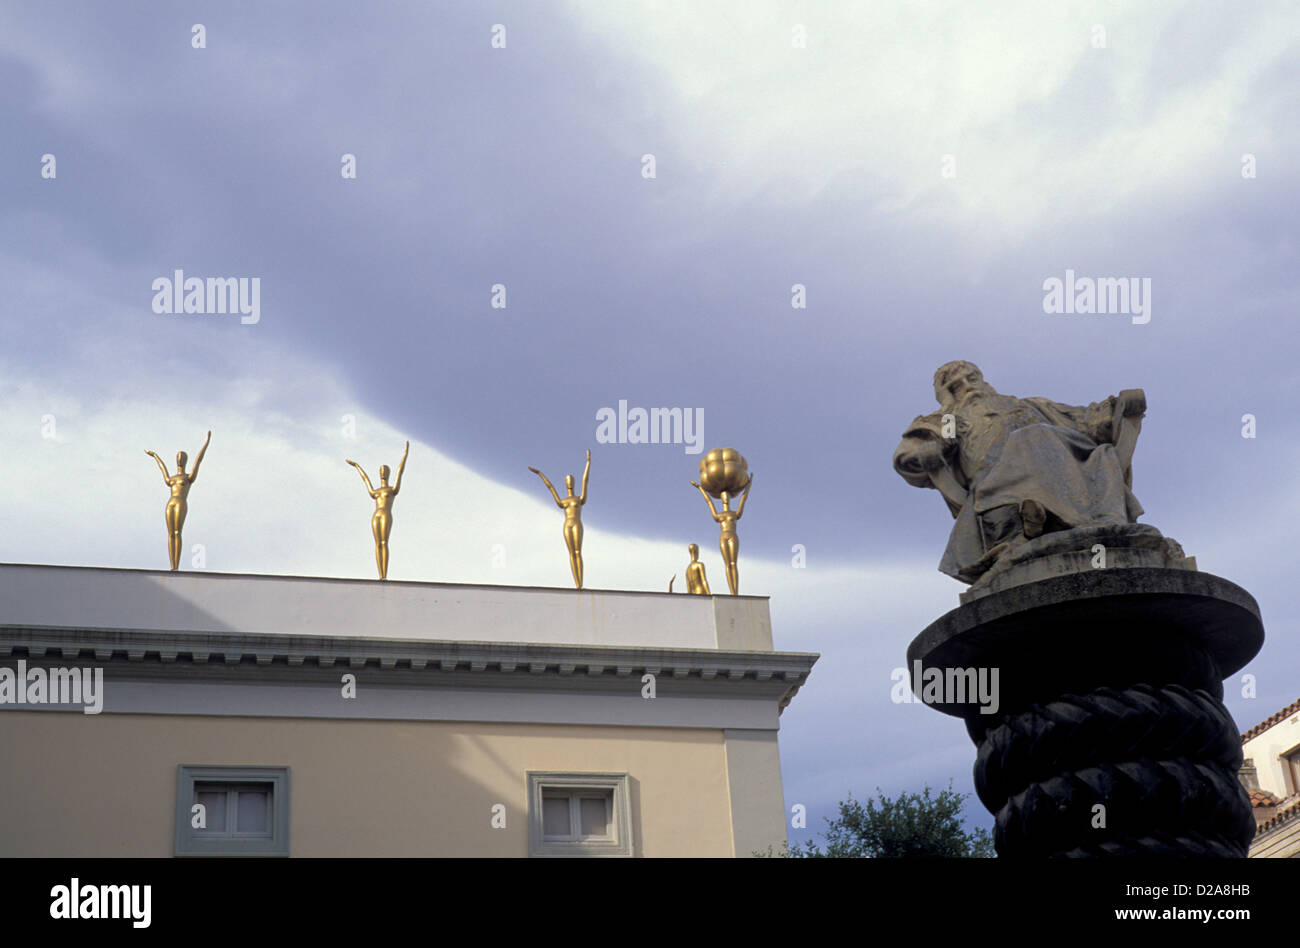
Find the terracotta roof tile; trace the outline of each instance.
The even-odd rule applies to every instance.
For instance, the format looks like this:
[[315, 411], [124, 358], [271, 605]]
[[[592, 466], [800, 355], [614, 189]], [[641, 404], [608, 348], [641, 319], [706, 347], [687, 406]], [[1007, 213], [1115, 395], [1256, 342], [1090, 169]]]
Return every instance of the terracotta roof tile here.
[[1255, 835], [1258, 836], [1277, 827], [1283, 823], [1288, 822], [1300, 815], [1300, 801], [1287, 808], [1277, 813], [1265, 822], [1259, 824]]
[[1272, 715], [1264, 721], [1256, 725], [1241, 735], [1242, 744], [1257, 736], [1272, 726], [1300, 711], [1300, 698], [1296, 701]]

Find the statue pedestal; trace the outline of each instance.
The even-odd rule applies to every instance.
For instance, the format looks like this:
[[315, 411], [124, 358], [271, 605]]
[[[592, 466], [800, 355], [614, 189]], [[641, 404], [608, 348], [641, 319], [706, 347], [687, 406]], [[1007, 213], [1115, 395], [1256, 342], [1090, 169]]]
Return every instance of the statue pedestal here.
[[1195, 558], [1186, 556], [1181, 545], [1152, 526], [1143, 524], [1100, 524], [1047, 533], [1035, 539], [1020, 542], [995, 562], [959, 599], [964, 604], [1002, 590], [1040, 580], [1100, 568], [1109, 569], [1145, 567], [1196, 570]]
[[1021, 584], [973, 599], [932, 623], [908, 646], [909, 667], [941, 670], [947, 683], [962, 678], [960, 670], [998, 668], [996, 700], [983, 707], [952, 688], [930, 703], [943, 713], [963, 718], [978, 750], [974, 777], [979, 798], [996, 817], [995, 842], [1000, 856], [1194, 855], [1244, 858], [1255, 829], [1251, 807], [1236, 774], [1243, 760], [1238, 731], [1222, 702], [1222, 680], [1240, 670], [1261, 648], [1264, 635], [1257, 604], [1245, 590], [1219, 577], [1185, 568], [1135, 567], [1087, 570]]

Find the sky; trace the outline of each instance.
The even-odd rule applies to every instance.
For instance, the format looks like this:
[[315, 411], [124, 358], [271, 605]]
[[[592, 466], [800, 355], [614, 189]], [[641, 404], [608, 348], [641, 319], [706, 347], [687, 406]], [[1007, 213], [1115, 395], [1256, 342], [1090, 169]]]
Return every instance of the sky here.
[[[781, 722], [786, 804], [807, 807], [809, 837], [843, 798], [948, 785], [969, 793], [974, 750], [959, 720], [890, 699], [891, 677], [915, 634], [957, 604], [962, 585], [936, 571], [952, 520], [939, 495], [904, 484], [889, 460], [907, 422], [935, 408], [931, 376], [947, 360], [974, 360], [998, 391], [1083, 405], [1140, 386], [1149, 405], [1134, 463], [1134, 489], [1150, 523], [1258, 600], [1267, 630], [1252, 699], [1231, 679], [1225, 701], [1242, 731], [1300, 696], [1300, 646], [1293, 562], [1300, 441], [1296, 355], [1300, 9], [1285, 0], [1240, 6], [1171, 3], [591, 3], [0, 3], [0, 477], [0, 561], [165, 569], [164, 486], [146, 447], [171, 460], [214, 436], [191, 500], [184, 538], [211, 571], [371, 577], [370, 502], [344, 458], [396, 468], [405, 440], [412, 444], [391, 538], [391, 579], [569, 586], [557, 510], [529, 465], [560, 485], [593, 452], [584, 555], [588, 588], [665, 590], [697, 542], [715, 592], [726, 587], [713, 521], [694, 487], [702, 449], [737, 447], [756, 476], [741, 525], [741, 592], [770, 596], [776, 648], [823, 656]], [[1079, 277], [1150, 279], [1149, 317], [1044, 312], [1044, 281]], [[257, 316], [157, 313], [156, 279], [185, 276], [258, 279]], [[597, 437], [597, 415], [620, 407], [678, 407], [703, 424], [698, 443], [612, 443]], [[972, 826], [993, 821], [972, 796]]]

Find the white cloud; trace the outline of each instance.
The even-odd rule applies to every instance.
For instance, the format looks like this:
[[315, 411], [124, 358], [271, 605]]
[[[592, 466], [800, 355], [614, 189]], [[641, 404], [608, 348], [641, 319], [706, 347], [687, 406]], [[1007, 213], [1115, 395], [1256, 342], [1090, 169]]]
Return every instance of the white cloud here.
[[[1218, 30], [1187, 54], [1198, 59], [1172, 95], [1156, 97], [1175, 84], [1162, 68], [1188, 32], [1186, 8], [1168, 4], [1045, 4], [1031, 0], [992, 7], [962, 3], [907, 4], [612, 4], [587, 1], [575, 5], [580, 20], [621, 58], [647, 65], [661, 74], [660, 119], [679, 136], [674, 144], [687, 160], [711, 173], [718, 200], [742, 202], [758, 195], [796, 207], [830, 188], [838, 199], [865, 199], [885, 216], [922, 211], [949, 228], [993, 221], [990, 236], [1015, 245], [1039, 223], [1101, 212], [1133, 196], [1161, 193], [1180, 198], [1213, 171], [1205, 159], [1222, 151], [1230, 120], [1240, 148], [1268, 132], [1259, 116], [1253, 80], [1285, 54], [1300, 32], [1298, 11], [1281, 6], [1244, 18], [1224, 11], [1235, 31]], [[955, 156], [957, 178], [940, 178], [941, 155]], [[793, 25], [807, 26], [807, 49], [792, 48]], [[1091, 45], [1094, 25], [1106, 30], [1106, 48]], [[1220, 169], [1226, 182], [1235, 168]]]

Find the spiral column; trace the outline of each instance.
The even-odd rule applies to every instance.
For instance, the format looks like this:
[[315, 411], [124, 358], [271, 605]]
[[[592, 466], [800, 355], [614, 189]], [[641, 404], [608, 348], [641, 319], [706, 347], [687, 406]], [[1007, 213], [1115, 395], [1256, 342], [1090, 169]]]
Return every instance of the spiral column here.
[[[1185, 569], [1127, 568], [1072, 573], [1017, 586], [976, 599], [944, 615], [920, 634], [908, 648], [909, 667], [919, 670], [916, 693], [939, 711], [963, 718], [977, 749], [974, 778], [979, 799], [996, 816], [994, 842], [1001, 857], [1181, 856], [1245, 857], [1256, 827], [1251, 808], [1236, 775], [1243, 759], [1237, 727], [1222, 702], [1224, 679], [1240, 670], [1259, 651], [1265, 635], [1256, 602], [1244, 589], [1214, 575]], [[977, 680], [998, 683], [992, 693], [932, 685], [937, 680], [953, 685]]]

